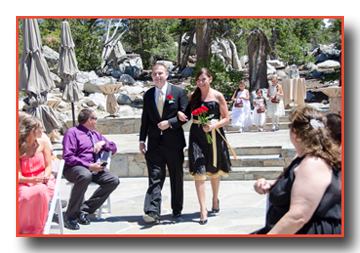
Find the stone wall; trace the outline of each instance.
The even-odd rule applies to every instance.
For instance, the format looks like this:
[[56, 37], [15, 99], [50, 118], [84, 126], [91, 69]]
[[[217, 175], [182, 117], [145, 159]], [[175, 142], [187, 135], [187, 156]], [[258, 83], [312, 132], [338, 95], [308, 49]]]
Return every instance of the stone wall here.
[[[115, 118], [110, 117], [106, 118], [98, 118], [97, 126], [96, 131], [97, 131], [104, 135], [111, 134], [126, 134], [139, 133], [140, 131], [141, 121], [141, 117], [123, 117], [119, 118], [117, 117]], [[63, 129], [63, 133], [65, 133], [67, 129], [73, 126], [73, 124], [72, 119], [71, 121], [67, 121], [64, 128]], [[190, 127], [192, 121], [189, 122], [183, 125], [184, 132], [185, 131], [189, 131]], [[76, 125], [78, 124], [76, 120]]]

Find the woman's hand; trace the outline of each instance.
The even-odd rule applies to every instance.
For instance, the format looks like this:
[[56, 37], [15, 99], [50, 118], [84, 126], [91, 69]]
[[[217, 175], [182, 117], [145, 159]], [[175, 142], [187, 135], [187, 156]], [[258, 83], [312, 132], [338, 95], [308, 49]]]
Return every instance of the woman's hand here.
[[187, 116], [182, 112], [180, 111], [178, 111], [177, 115], [179, 120], [183, 122], [187, 122], [188, 120]]
[[205, 132], [209, 132], [213, 130], [214, 129], [215, 129], [214, 125], [206, 125], [204, 126], [203, 127], [203, 131]]
[[267, 182], [264, 178], [260, 178], [262, 179], [258, 179], [256, 183], [255, 181], [254, 187], [255, 191], [260, 194], [265, 194], [270, 192], [271, 184]]

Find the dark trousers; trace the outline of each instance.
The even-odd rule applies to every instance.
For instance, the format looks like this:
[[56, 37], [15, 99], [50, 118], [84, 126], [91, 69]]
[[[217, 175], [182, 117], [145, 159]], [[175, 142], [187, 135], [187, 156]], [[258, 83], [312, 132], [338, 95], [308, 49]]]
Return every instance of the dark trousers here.
[[149, 186], [146, 193], [144, 207], [144, 213], [154, 212], [160, 215], [161, 211], [161, 192], [166, 176], [166, 165], [167, 165], [170, 177], [171, 195], [171, 206], [174, 211], [181, 211], [183, 207], [183, 168], [184, 156], [182, 148], [177, 150], [166, 148], [161, 137], [160, 143], [155, 150], [148, 150], [145, 155], [147, 163]]
[[[119, 178], [115, 174], [108, 170], [103, 171], [98, 173], [90, 171], [89, 169], [82, 166], [76, 166], [72, 167], [66, 165], [63, 172], [64, 177], [70, 182], [74, 183], [69, 202], [67, 210], [65, 214], [65, 220], [71, 219], [73, 220], [77, 218], [79, 214], [91, 214], [95, 212], [106, 200], [111, 193], [115, 190], [120, 183]], [[93, 194], [88, 200], [84, 201], [84, 195], [91, 181], [100, 185]]]

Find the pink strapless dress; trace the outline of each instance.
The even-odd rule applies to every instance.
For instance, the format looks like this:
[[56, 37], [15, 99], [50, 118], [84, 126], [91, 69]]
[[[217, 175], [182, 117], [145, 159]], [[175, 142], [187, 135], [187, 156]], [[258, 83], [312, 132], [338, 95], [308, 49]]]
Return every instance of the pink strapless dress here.
[[[19, 219], [18, 224], [19, 230], [19, 234], [42, 234], [46, 221], [48, 213], [48, 204], [53, 196], [54, 192], [56, 179], [51, 175], [47, 184], [21, 183], [18, 184], [19, 194]], [[42, 177], [45, 172], [45, 157], [43, 152], [40, 152], [32, 157], [22, 157], [20, 160], [20, 164], [22, 175], [26, 177]]]

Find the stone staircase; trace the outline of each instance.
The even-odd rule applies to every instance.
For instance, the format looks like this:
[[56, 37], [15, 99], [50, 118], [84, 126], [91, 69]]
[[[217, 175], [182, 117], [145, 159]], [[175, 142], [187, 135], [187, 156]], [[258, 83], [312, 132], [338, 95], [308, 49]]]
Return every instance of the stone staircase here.
[[[296, 153], [294, 149], [288, 150], [282, 149], [282, 146], [252, 146], [250, 147], [238, 147], [234, 148], [237, 159], [237, 161], [234, 156], [230, 156], [232, 167], [232, 169], [226, 178], [222, 178], [222, 180], [256, 180], [260, 178], [271, 179], [277, 178], [282, 172], [285, 167], [289, 165]], [[192, 178], [189, 173], [187, 153], [185, 151], [184, 174], [184, 180], [191, 180]]]

